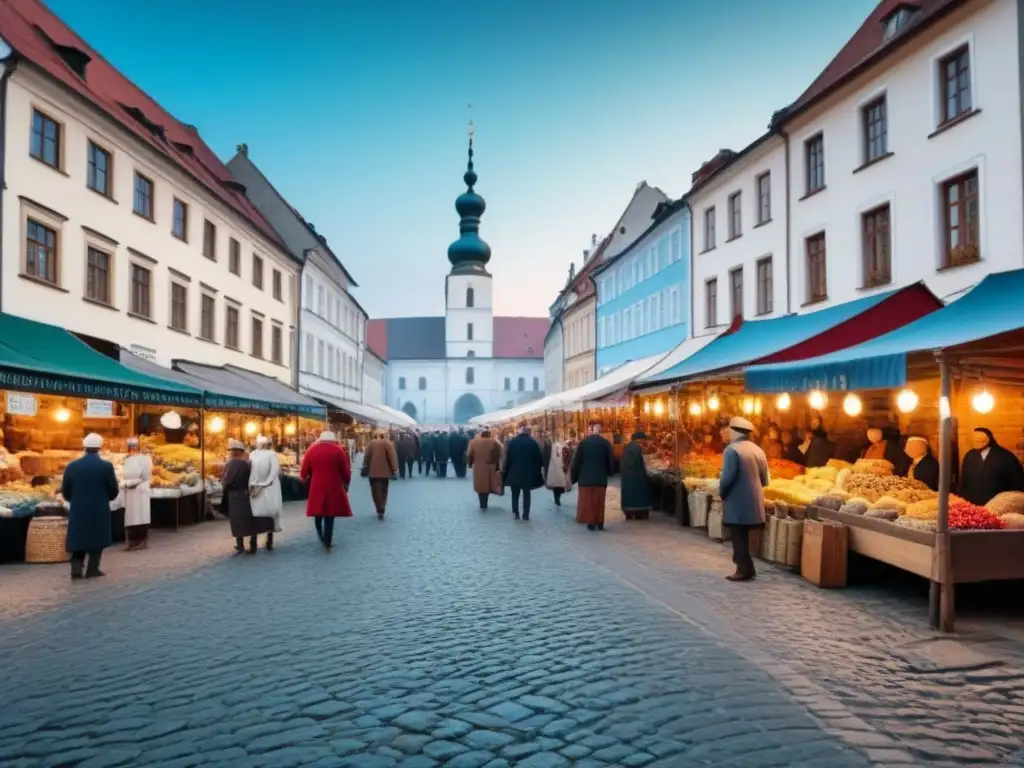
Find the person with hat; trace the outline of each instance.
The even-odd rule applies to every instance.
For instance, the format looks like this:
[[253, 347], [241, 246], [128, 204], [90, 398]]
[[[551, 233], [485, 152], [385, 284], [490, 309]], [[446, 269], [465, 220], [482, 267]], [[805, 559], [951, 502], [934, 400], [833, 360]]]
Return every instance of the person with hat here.
[[649, 438], [643, 431], [634, 432], [628, 446], [624, 449], [620, 463], [621, 489], [621, 508], [627, 520], [647, 520], [652, 506], [652, 494], [647, 475], [642, 445]]
[[[274, 529], [274, 520], [268, 517], [254, 517], [251, 503], [250, 488], [251, 466], [246, 454], [246, 447], [240, 440], [228, 439], [229, 457], [222, 471], [223, 501], [226, 506], [232, 534], [236, 540], [235, 554], [255, 554], [257, 550], [258, 535], [262, 533], [268, 534], [268, 547], [272, 548], [272, 536]], [[248, 551], [245, 547], [246, 537], [249, 541]]]
[[601, 423], [595, 422], [590, 425], [590, 434], [579, 443], [573, 455], [570, 471], [570, 481], [578, 486], [576, 523], [586, 524], [588, 531], [604, 530], [606, 496], [609, 477], [614, 474], [615, 463], [612, 445], [601, 433]]
[[99, 568], [103, 550], [113, 544], [110, 503], [118, 497], [120, 490], [113, 464], [101, 458], [99, 454], [104, 439], [98, 434], [92, 432], [83, 439], [84, 455], [68, 464], [64, 472], [61, 487], [61, 495], [70, 504], [66, 542], [66, 550], [71, 554], [71, 579], [102, 577], [104, 573]]
[[767, 460], [764, 451], [749, 437], [754, 431], [754, 425], [743, 417], [734, 417], [729, 422], [728, 433], [730, 442], [723, 451], [723, 463], [719, 483], [719, 494], [723, 501], [723, 524], [729, 527], [733, 550], [733, 559], [737, 570], [726, 579], [737, 582], [753, 580], [756, 576], [753, 560], [750, 553], [749, 537], [751, 529], [765, 526], [764, 488], [770, 481]]
[[351, 483], [351, 463], [345, 450], [339, 445], [335, 433], [324, 430], [316, 442], [305, 452], [300, 469], [300, 480], [309, 485], [309, 495], [307, 500], [306, 515], [314, 518], [317, 535], [326, 550], [330, 551], [333, 545], [334, 522], [336, 517], [349, 517], [353, 515], [348, 496], [348, 490]]
[[128, 551], [148, 548], [148, 528], [151, 521], [151, 493], [152, 463], [150, 457], [140, 452], [140, 440], [136, 437], [132, 437], [127, 440], [128, 455], [124, 462], [122, 474], [122, 486], [124, 490], [125, 516], [124, 521]]
[[562, 495], [570, 490], [572, 486], [569, 477], [569, 467], [572, 454], [567, 444], [559, 439], [553, 441], [547, 440], [542, 447], [543, 464], [545, 468], [545, 486], [552, 491], [555, 505], [560, 508]]
[[273, 449], [271, 438], [261, 435], [256, 438], [256, 449], [252, 451], [249, 458], [250, 470], [249, 486], [250, 504], [254, 518], [270, 518], [274, 529], [267, 533], [266, 546], [267, 551], [273, 551], [274, 533], [282, 532], [281, 517], [283, 509], [283, 495], [280, 478], [280, 465], [278, 455]]

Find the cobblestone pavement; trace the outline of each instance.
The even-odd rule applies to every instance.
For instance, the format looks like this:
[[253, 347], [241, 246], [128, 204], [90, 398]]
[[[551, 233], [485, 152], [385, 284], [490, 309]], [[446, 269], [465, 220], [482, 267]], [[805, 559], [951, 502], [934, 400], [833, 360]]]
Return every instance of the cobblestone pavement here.
[[149, 552], [110, 555], [106, 580], [69, 584], [64, 566], [0, 568], [0, 766], [154, 766], [161, 768], [276, 766], [527, 766], [818, 766], [1012, 764], [1024, 732], [1024, 686], [1016, 666], [984, 664], [959, 672], [914, 672], [921, 663], [898, 650], [930, 638], [918, 607], [887, 613], [880, 597], [816, 591], [788, 574], [767, 570], [755, 584], [731, 585], [721, 580], [729, 562], [724, 549], [660, 521], [618, 525], [605, 534], [588, 533], [571, 523], [572, 505], [556, 511], [547, 496], [537, 499], [531, 523], [513, 523], [505, 498], [484, 514], [477, 510], [468, 481], [421, 479], [393, 484], [387, 521], [374, 519], [364, 483], [357, 483], [353, 498], [360, 517], [339, 521], [334, 552], [323, 553], [300, 509], [289, 509], [276, 551], [229, 559], [230, 542], [224, 522], [156, 537]]

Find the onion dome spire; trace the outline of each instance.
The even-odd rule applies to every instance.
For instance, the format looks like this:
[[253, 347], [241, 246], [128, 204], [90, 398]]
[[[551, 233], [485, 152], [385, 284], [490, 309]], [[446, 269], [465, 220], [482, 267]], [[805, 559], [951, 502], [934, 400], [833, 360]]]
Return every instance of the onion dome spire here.
[[448, 258], [453, 267], [453, 271], [468, 269], [482, 270], [489, 261], [491, 256], [490, 246], [479, 237], [480, 219], [486, 208], [485, 200], [475, 192], [474, 187], [478, 180], [473, 161], [474, 153], [473, 146], [474, 126], [471, 120], [468, 126], [468, 164], [463, 179], [467, 186], [467, 190], [456, 198], [455, 207], [460, 216], [460, 237], [448, 247]]

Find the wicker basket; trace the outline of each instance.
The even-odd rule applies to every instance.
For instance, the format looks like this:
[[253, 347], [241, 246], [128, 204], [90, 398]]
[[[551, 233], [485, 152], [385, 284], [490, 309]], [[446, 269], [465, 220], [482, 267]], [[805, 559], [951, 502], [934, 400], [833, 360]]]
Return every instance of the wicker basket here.
[[68, 523], [67, 518], [43, 516], [33, 518], [29, 524], [26, 542], [25, 561], [29, 563], [57, 563], [66, 562], [70, 559], [66, 549], [66, 542]]

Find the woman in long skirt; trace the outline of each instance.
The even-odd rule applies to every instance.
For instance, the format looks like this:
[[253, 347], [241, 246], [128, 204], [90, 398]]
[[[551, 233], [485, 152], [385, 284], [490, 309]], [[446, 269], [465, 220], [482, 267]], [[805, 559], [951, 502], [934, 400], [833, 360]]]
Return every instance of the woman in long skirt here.
[[[255, 554], [257, 547], [257, 536], [261, 533], [272, 533], [274, 524], [272, 519], [266, 517], [254, 518], [250, 502], [249, 480], [250, 476], [250, 465], [245, 455], [245, 446], [239, 441], [233, 439], [228, 442], [229, 457], [222, 474], [224, 497], [232, 533], [236, 540], [235, 553], [239, 555], [248, 550], [248, 554]], [[249, 538], [249, 549], [245, 549], [244, 538]]]
[[254, 518], [270, 518], [273, 523], [273, 530], [267, 533], [266, 544], [267, 552], [273, 549], [274, 533], [281, 531], [281, 517], [283, 506], [283, 498], [280, 480], [280, 466], [278, 456], [271, 448], [271, 442], [268, 437], [259, 436], [256, 441], [257, 449], [250, 454], [250, 475], [249, 480], [250, 504]]

